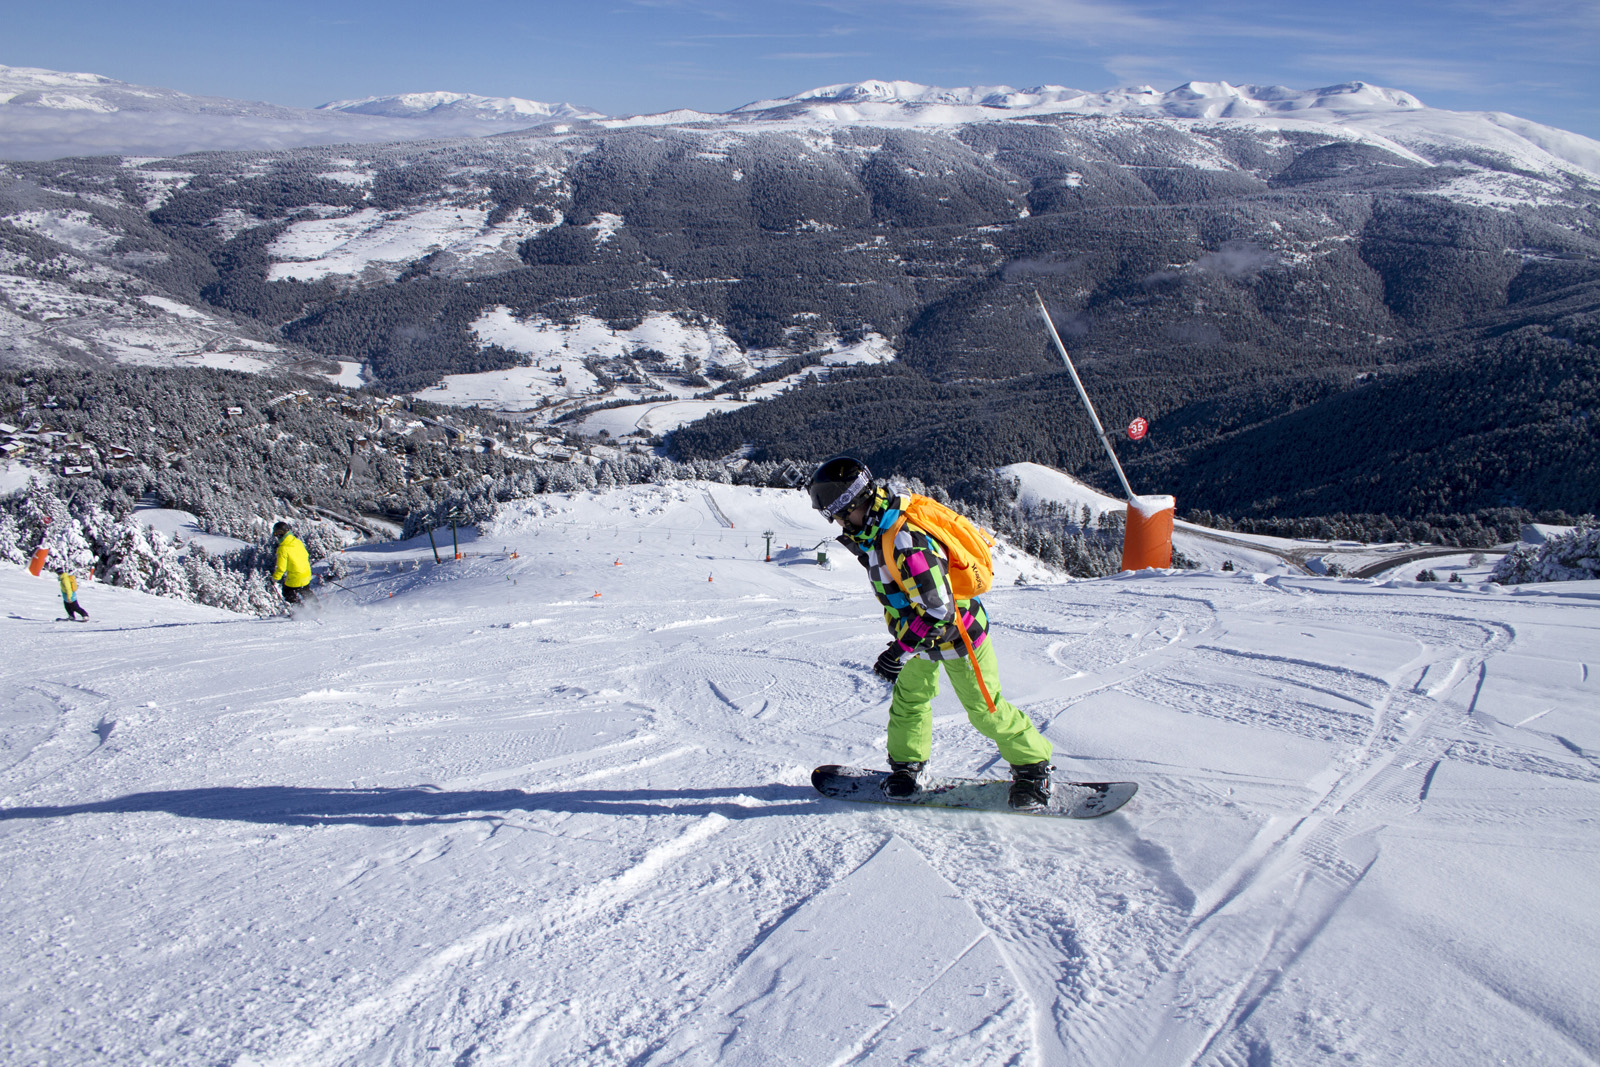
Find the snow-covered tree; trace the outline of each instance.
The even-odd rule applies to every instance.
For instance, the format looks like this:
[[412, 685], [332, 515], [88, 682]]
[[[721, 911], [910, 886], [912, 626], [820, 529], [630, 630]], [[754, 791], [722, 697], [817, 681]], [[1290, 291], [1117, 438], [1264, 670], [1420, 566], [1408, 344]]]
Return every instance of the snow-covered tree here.
[[147, 528], [131, 518], [116, 525], [114, 539], [110, 545], [103, 579], [111, 584], [127, 588], [144, 590], [156, 569], [155, 551], [148, 538]]
[[0, 511], [0, 560], [22, 565], [28, 561], [28, 553], [21, 548], [22, 531], [16, 518], [8, 511]]
[[192, 545], [183, 558], [182, 564], [191, 599], [198, 603], [235, 610], [242, 594], [241, 583], [237, 576], [217, 567], [202, 545]]
[[1490, 581], [1502, 584], [1600, 579], [1600, 529], [1593, 516], [1584, 516], [1572, 531], [1555, 537], [1540, 546], [1520, 545], [1500, 560], [1490, 577]]
[[344, 547], [346, 539], [342, 530], [333, 524], [324, 522], [312, 522], [303, 526], [295, 531], [306, 546], [309, 558], [314, 562], [329, 558], [340, 552]]

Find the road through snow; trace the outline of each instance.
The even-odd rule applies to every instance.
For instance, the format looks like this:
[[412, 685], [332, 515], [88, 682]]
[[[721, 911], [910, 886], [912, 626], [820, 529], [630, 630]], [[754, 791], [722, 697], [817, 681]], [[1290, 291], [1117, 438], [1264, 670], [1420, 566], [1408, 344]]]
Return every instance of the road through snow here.
[[[816, 797], [807, 778], [818, 762], [879, 763], [888, 692], [869, 667], [885, 639], [863, 576], [848, 559], [819, 567], [812, 547], [828, 535], [797, 493], [684, 483], [509, 504], [464, 560], [435, 565], [426, 542], [351, 550], [352, 574], [315, 621], [257, 620], [90, 584], [82, 593], [90, 624], [57, 623], [51, 584], [4, 565], [0, 707], [1, 1060], [8, 1064], [1094, 1064], [1596, 1063], [1600, 1058], [1599, 918], [1592, 898], [1600, 866], [1600, 582], [1527, 591], [1204, 571], [1012, 585], [1020, 561], [1008, 554], [988, 599], [1007, 693], [1057, 745], [1058, 776], [1137, 779], [1142, 792], [1122, 813], [1084, 824], [1009, 815], [853, 806]], [[996, 773], [997, 758], [946, 693], [934, 728], [937, 767], [950, 773]], [[782, 530], [766, 563], [763, 530]]]

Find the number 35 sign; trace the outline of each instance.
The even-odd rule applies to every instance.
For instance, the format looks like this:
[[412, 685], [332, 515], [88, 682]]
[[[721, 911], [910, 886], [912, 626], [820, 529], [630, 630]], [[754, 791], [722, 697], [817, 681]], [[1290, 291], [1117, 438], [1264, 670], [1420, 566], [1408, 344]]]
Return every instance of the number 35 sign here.
[[1130, 439], [1136, 441], [1141, 439], [1146, 436], [1149, 426], [1147, 420], [1142, 417], [1136, 417], [1130, 423], [1127, 428], [1127, 434]]

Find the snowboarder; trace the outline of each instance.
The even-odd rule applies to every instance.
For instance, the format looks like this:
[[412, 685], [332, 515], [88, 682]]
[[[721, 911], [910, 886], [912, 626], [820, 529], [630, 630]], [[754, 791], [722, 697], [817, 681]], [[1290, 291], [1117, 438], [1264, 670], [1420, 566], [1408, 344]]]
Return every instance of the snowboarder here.
[[1049, 800], [1052, 747], [1023, 711], [1003, 698], [985, 610], [978, 597], [958, 601], [950, 581], [950, 552], [933, 535], [907, 522], [893, 537], [891, 561], [884, 560], [882, 539], [911, 505], [909, 495], [891, 493], [859, 459], [840, 455], [821, 464], [808, 483], [812, 506], [845, 531], [837, 538], [866, 568], [893, 638], [875, 662], [873, 670], [893, 685], [887, 733], [889, 776], [883, 789], [891, 796], [912, 796], [931, 753], [932, 709], [941, 665], [975, 729], [994, 742], [1013, 770], [1009, 805], [1024, 810], [1041, 807]]
[[77, 621], [77, 617], [81, 616], [83, 621], [88, 621], [88, 614], [77, 601], [77, 591], [78, 587], [75, 577], [64, 569], [58, 568], [56, 572], [63, 603], [69, 620]]
[[273, 537], [276, 543], [276, 560], [272, 580], [282, 583], [282, 596], [289, 605], [305, 603], [314, 606], [318, 600], [310, 587], [312, 573], [307, 549], [303, 542], [293, 534], [287, 522], [279, 521], [273, 527]]

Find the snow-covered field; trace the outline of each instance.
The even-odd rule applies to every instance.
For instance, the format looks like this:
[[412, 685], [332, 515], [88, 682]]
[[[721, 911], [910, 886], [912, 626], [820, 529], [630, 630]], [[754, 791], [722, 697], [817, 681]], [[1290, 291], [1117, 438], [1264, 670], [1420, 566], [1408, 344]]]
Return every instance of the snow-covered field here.
[[274, 259], [266, 280], [315, 280], [334, 275], [357, 275], [375, 263], [390, 266], [397, 272], [399, 265], [440, 249], [464, 260], [500, 253], [514, 263], [517, 244], [550, 226], [519, 217], [508, 223], [491, 227], [487, 222], [489, 209], [444, 203], [402, 211], [385, 212], [368, 207], [337, 215], [292, 223], [268, 248]]
[[[653, 313], [629, 330], [618, 330], [591, 316], [578, 316], [569, 324], [541, 318], [522, 319], [502, 305], [483, 312], [472, 326], [482, 344], [494, 344], [527, 357], [524, 365], [495, 371], [446, 375], [439, 384], [414, 395], [435, 403], [480, 407], [510, 415], [531, 414], [534, 422], [546, 422], [590, 403], [641, 398], [641, 403], [608, 408], [575, 421], [570, 428], [592, 436], [604, 431], [614, 437], [664, 433], [714, 412], [730, 410], [779, 394], [810, 372], [826, 378], [827, 367], [889, 362], [895, 357], [891, 343], [873, 332], [849, 346], [830, 338], [819, 368], [808, 368], [778, 380], [747, 388], [744, 399], [694, 400], [709, 384], [691, 384], [683, 375], [688, 360], [701, 369], [725, 367], [741, 378], [780, 364], [796, 355], [788, 350], [742, 349], [714, 319], [692, 325], [671, 314]], [[618, 361], [649, 351], [656, 353], [633, 363], [642, 379], [603, 386], [585, 361]]]
[[202, 529], [196, 516], [190, 512], [174, 509], [142, 507], [135, 510], [134, 514], [142, 525], [160, 532], [169, 540], [176, 540], [183, 545], [198, 545], [208, 553], [225, 554], [238, 551], [247, 547], [247, 543], [232, 537], [209, 533]]
[[[13, 366], [52, 365], [65, 350], [102, 353], [122, 362], [148, 366], [204, 366], [258, 373], [287, 360], [288, 352], [273, 342], [245, 336], [239, 324], [171, 298], [148, 293], [135, 295], [145, 284], [95, 258], [62, 257], [60, 277], [40, 277], [26, 271], [13, 273], [21, 261], [0, 254], [0, 336]], [[75, 221], [81, 212], [31, 212], [35, 231], [83, 249], [92, 247], [97, 229]], [[90, 286], [120, 287], [123, 291], [115, 299], [83, 291]]]
[[[806, 778], [815, 763], [880, 761], [887, 690], [868, 668], [885, 639], [862, 573], [836, 550], [832, 570], [815, 563], [825, 531], [795, 492], [680, 484], [508, 505], [497, 526], [439, 565], [425, 541], [350, 551], [352, 572], [315, 621], [257, 620], [87, 583], [88, 624], [62, 623], [53, 583], [0, 564], [0, 900], [0, 1061], [9, 1064], [1218, 1064], [1594, 1064], [1600, 1057], [1596, 821], [1600, 816], [1600, 582], [1518, 589], [1191, 571], [1014, 586], [1011, 557], [989, 599], [1006, 690], [1057, 744], [1058, 777], [1138, 779], [1143, 790], [1123, 812], [1095, 822], [847, 805], [815, 797]], [[946, 694], [935, 727], [935, 762], [947, 772], [994, 773], [996, 758]]]

